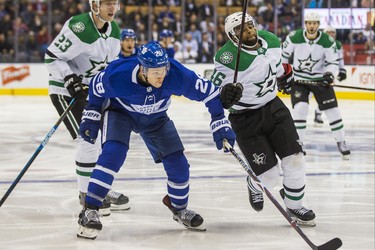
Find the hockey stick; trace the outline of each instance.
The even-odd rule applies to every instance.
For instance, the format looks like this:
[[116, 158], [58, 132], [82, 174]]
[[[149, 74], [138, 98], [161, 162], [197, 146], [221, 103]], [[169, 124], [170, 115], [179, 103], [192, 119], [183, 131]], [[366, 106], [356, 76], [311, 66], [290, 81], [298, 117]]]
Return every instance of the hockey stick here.
[[335, 238], [329, 241], [322, 245], [318, 246], [311, 242], [311, 241], [304, 233], [294, 220], [290, 216], [278, 202], [267, 188], [263, 185], [259, 179], [253, 171], [242, 159], [236, 152], [228, 142], [229, 141], [223, 140], [224, 147], [230, 151], [231, 153], [250, 176], [266, 194], [267, 196], [280, 212], [288, 221], [290, 224], [310, 247], [315, 250], [332, 250], [340, 248], [342, 246], [342, 242], [340, 238]]
[[233, 79], [233, 83], [236, 83], [237, 81], [238, 70], [239, 66], [242, 43], [242, 39], [244, 30], [244, 25], [245, 17], [247, 10], [248, 0], [244, 0], [243, 3], [243, 7], [241, 23], [239, 40], [238, 45], [237, 52], [237, 56], [235, 66], [234, 74]]
[[58, 127], [65, 118], [70, 110], [71, 110], [76, 102], [74, 97], [69, 104], [69, 105], [48, 133], [34, 153], [25, 166], [14, 181], [13, 182], [0, 201], [0, 207], [1, 207], [7, 198], [18, 183], [30, 166], [41, 151], [48, 142], [57, 129]]
[[[331, 86], [336, 87], [345, 88], [361, 90], [370, 91], [375, 91], [375, 89], [373, 88], [364, 88], [352, 86], [340, 85], [336, 84], [332, 84]], [[300, 80], [296, 80], [296, 83], [308, 85], [318, 86], [322, 86], [322, 82], [320, 81], [316, 81]]]

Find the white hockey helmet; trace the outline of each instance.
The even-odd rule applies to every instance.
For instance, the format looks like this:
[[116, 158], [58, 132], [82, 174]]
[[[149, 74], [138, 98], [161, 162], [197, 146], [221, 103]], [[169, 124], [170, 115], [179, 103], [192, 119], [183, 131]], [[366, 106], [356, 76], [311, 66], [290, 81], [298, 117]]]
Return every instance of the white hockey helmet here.
[[318, 13], [314, 12], [309, 12], [305, 14], [304, 18], [304, 22], [309, 21], [315, 21], [320, 22], [320, 15]]
[[[228, 37], [234, 44], [238, 44], [239, 40], [238, 34], [236, 34], [235, 28], [240, 26], [242, 21], [242, 12], [236, 12], [226, 17], [225, 22], [225, 31]], [[252, 16], [247, 13], [246, 12], [244, 23], [252, 23], [254, 27], [256, 27], [256, 23]], [[248, 46], [244, 45], [244, 47], [253, 47], [256, 45], [252, 46]]]
[[329, 32], [335, 33], [336, 35], [336, 29], [331, 26], [326, 26], [323, 31], [326, 33]]
[[[107, 1], [105, 0], [89, 0], [90, 8], [92, 12], [96, 15], [99, 15], [99, 10], [100, 2], [104, 1], [102, 2]], [[117, 12], [120, 8], [119, 2], [120, 1], [116, 0], [117, 10]], [[93, 7], [93, 2], [95, 3], [98, 8], [96, 12]], [[106, 0], [109, 1], [111, 1], [111, 0]], [[113, 0], [112, 0], [112, 1], [115, 1]]]

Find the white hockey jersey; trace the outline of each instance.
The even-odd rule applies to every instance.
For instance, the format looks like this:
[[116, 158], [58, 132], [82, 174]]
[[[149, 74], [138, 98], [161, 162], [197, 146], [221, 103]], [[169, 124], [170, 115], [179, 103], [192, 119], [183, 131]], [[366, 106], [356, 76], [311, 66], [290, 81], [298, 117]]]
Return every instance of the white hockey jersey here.
[[[277, 85], [276, 78], [284, 74], [284, 69], [281, 64], [281, 49], [279, 39], [273, 34], [264, 30], [258, 30], [258, 37], [261, 47], [256, 50], [250, 50], [243, 49], [241, 50], [237, 81], [242, 84], [244, 88], [243, 95], [239, 102], [231, 107], [230, 112], [247, 109], [256, 109], [261, 107], [276, 97], [277, 91]], [[237, 45], [230, 41], [228, 41], [216, 54], [214, 59], [215, 69], [210, 80], [217, 86], [222, 86], [233, 82], [235, 65], [237, 58]]]
[[290, 56], [293, 60], [292, 66], [293, 65], [294, 76], [295, 80], [306, 80], [317, 81], [321, 80], [324, 73], [330, 71], [333, 75], [337, 75], [339, 68], [338, 66], [339, 58], [337, 47], [334, 39], [325, 33], [321, 32], [315, 40], [309, 40], [305, 35], [305, 30], [299, 29], [301, 30], [294, 31], [289, 34], [283, 44], [282, 57], [284, 63], [288, 63]]
[[60, 94], [70, 96], [64, 85], [64, 77], [74, 73], [83, 77], [83, 83], [88, 85], [92, 77], [97, 73], [106, 67], [108, 63], [118, 58], [120, 51], [120, 29], [116, 22], [112, 21], [109, 25], [105, 33], [100, 33], [96, 27], [91, 12], [75, 16], [67, 20], [60, 32], [49, 46], [45, 56], [45, 64], [50, 74], [49, 79], [49, 94]]

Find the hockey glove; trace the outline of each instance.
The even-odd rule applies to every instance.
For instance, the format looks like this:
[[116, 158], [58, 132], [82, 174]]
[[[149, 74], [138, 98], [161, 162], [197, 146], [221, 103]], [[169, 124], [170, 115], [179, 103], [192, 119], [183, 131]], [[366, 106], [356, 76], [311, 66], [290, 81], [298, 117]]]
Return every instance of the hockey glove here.
[[82, 78], [75, 74], [73, 74], [66, 76], [64, 79], [65, 83], [64, 85], [65, 87], [68, 91], [71, 96], [72, 97], [77, 99], [78, 100], [86, 100], [88, 93], [88, 86], [83, 84], [82, 82]]
[[322, 85], [325, 87], [327, 87], [333, 83], [334, 79], [334, 77], [332, 73], [331, 72], [327, 72], [323, 74]]
[[229, 83], [222, 87], [220, 93], [220, 98], [224, 108], [227, 109], [228, 109], [235, 104], [241, 99], [243, 90], [243, 87], [241, 83]]
[[291, 94], [292, 90], [292, 86], [294, 82], [293, 70], [290, 64], [283, 63], [282, 65], [284, 69], [284, 74], [278, 78], [277, 79], [278, 91], [283, 93], [284, 94]]
[[[223, 140], [226, 139], [231, 146], [233, 146], [235, 142], [236, 137], [235, 134], [232, 129], [228, 120], [224, 117], [216, 120], [212, 120], [210, 124], [213, 136], [213, 140], [215, 141], [217, 149], [220, 150], [223, 148]], [[227, 148], [224, 152], [228, 152]]]
[[93, 107], [87, 106], [83, 111], [82, 116], [82, 120], [80, 126], [80, 134], [83, 139], [88, 142], [92, 144], [94, 144], [96, 141], [100, 127], [101, 114], [99, 110], [99, 109]]
[[342, 81], [346, 79], [347, 78], [346, 71], [345, 69], [340, 69], [340, 71], [337, 78], [339, 81]]

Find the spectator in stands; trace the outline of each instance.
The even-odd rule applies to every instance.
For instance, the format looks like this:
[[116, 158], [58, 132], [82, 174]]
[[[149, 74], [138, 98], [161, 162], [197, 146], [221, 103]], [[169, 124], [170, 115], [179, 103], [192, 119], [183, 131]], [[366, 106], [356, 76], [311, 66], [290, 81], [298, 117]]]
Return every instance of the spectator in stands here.
[[14, 50], [12, 45], [8, 42], [4, 33], [0, 33], [0, 49], [1, 47], [0, 54], [1, 54], [3, 58], [10, 58], [14, 57]]
[[213, 16], [214, 12], [213, 10], [213, 6], [212, 5], [208, 3], [206, 3], [202, 4], [199, 8], [199, 15], [201, 19], [201, 20], [206, 19], [208, 17]]
[[199, 54], [200, 54], [200, 61], [198, 62], [205, 63], [211, 63], [213, 62], [214, 50], [213, 52], [214, 47], [212, 42], [210, 41], [209, 40], [208, 33], [204, 32], [206, 33], [203, 33], [202, 38], [201, 50]]
[[367, 40], [367, 39], [363, 34], [363, 32], [358, 32], [360, 33], [355, 34], [353, 38], [353, 42], [356, 44], [366, 44]]
[[197, 41], [193, 39], [191, 34], [188, 32], [186, 33], [185, 34], [185, 38], [182, 44], [183, 56], [185, 64], [186, 63], [195, 63], [197, 62], [198, 54], [199, 49]]
[[165, 5], [163, 10], [161, 10], [158, 16], [157, 21], [160, 25], [163, 21], [166, 21], [170, 23], [171, 24], [175, 22], [175, 17], [174, 13], [170, 10], [170, 6], [169, 5]]
[[187, 21], [192, 15], [193, 14], [197, 16], [199, 14], [199, 10], [195, 2], [195, 0], [186, 0], [185, 3], [185, 7], [186, 17]]
[[187, 31], [191, 34], [192, 38], [192, 39], [196, 40], [198, 45], [200, 45], [202, 42], [202, 33], [198, 28], [197, 30], [197, 26], [195, 24], [191, 24], [190, 27], [191, 28]]

